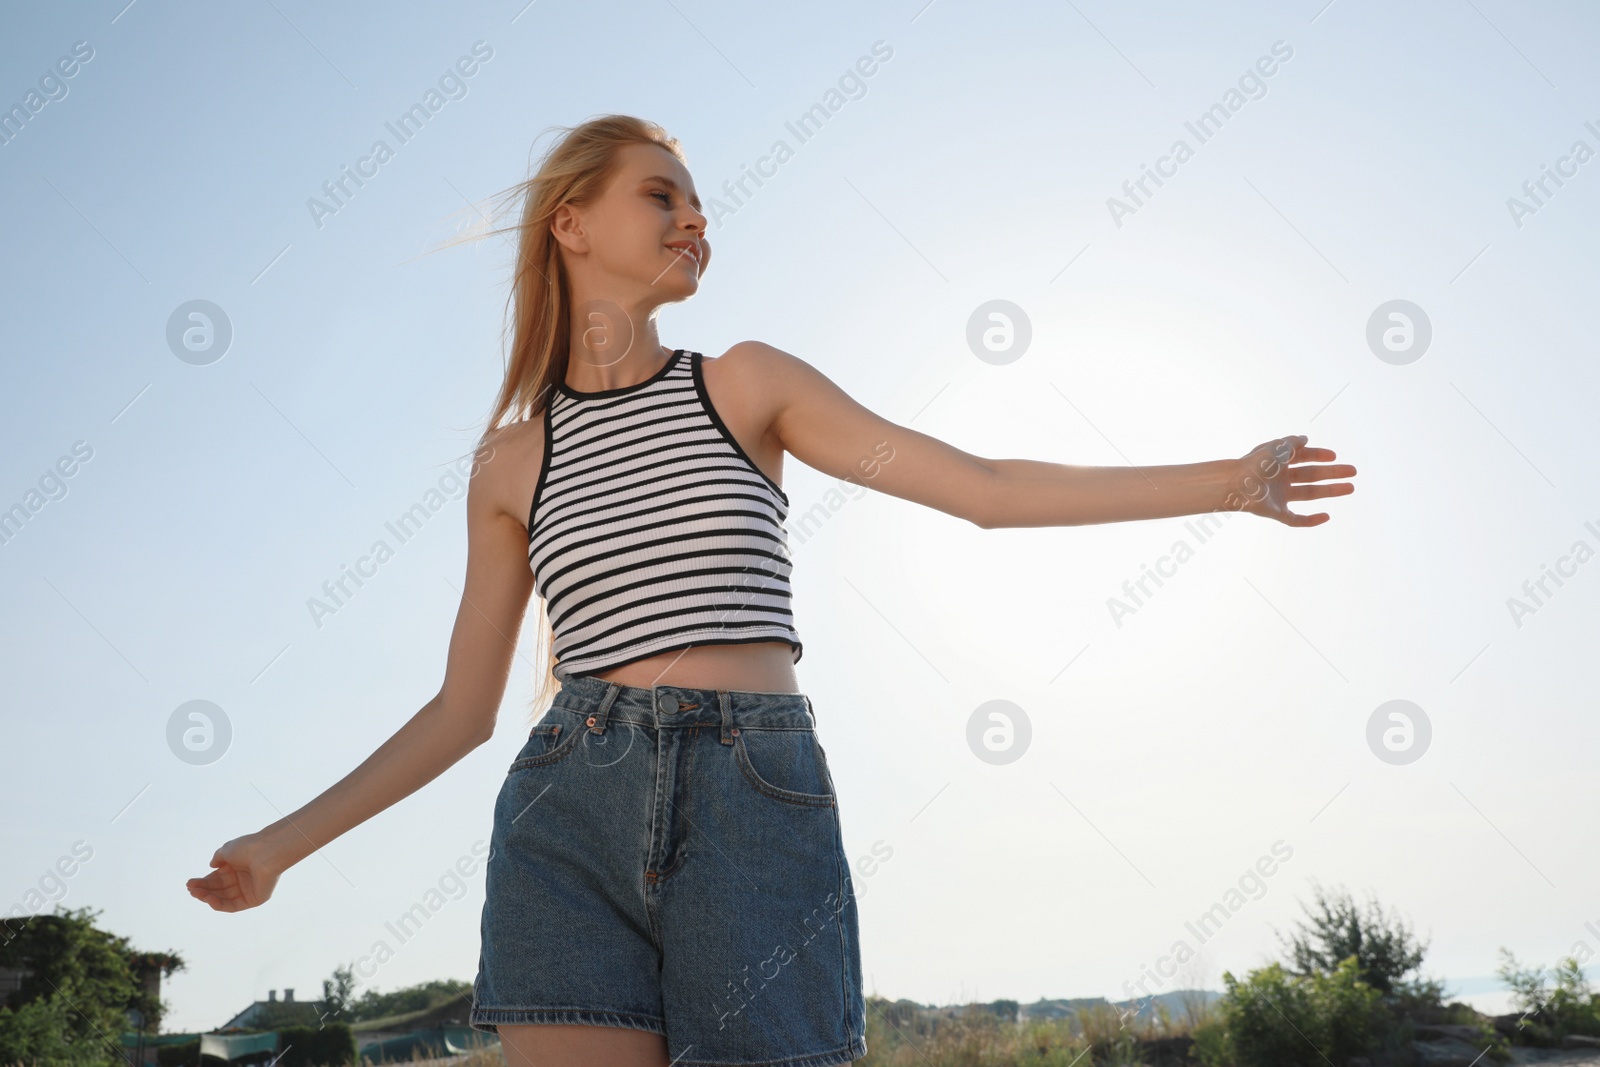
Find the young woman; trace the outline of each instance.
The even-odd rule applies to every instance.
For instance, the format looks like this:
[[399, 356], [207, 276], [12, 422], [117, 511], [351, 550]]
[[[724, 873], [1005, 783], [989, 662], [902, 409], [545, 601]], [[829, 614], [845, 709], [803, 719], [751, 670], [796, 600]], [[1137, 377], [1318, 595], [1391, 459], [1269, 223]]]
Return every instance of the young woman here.
[[611, 115], [571, 128], [529, 181], [511, 191], [524, 202], [517, 245], [514, 332], [506, 376], [469, 482], [467, 575], [440, 692], [355, 771], [288, 817], [220, 847], [190, 893], [220, 911], [261, 905], [287, 867], [426, 784], [492, 735], [526, 606], [537, 591], [547, 663], [531, 733], [509, 769], [494, 810], [471, 1024], [499, 1034], [509, 1064], [829, 1066], [863, 1057], [865, 1024], [855, 905], [831, 773], [793, 667], [802, 654], [790, 600], [782, 472], [785, 453], [832, 477], [870, 475], [870, 486], [990, 528], [1101, 523], [1240, 509], [1296, 526], [1320, 525], [1328, 514], [1296, 515], [1288, 503], [1351, 493], [1354, 469], [1296, 435], [1263, 444], [1241, 458], [1137, 469], [980, 458], [874, 415], [802, 360], [757, 341], [740, 342], [716, 359], [659, 343], [657, 309], [695, 294], [711, 257], [704, 214], [678, 144], [653, 122]]

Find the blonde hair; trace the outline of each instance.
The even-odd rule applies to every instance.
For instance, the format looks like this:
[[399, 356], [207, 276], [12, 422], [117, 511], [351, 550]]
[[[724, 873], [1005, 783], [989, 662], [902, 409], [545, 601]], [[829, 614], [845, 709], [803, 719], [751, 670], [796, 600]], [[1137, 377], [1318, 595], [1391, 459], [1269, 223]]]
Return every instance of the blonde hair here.
[[[566, 132], [546, 153], [532, 177], [492, 196], [495, 219], [503, 216], [507, 207], [521, 206], [517, 225], [490, 229], [467, 239], [515, 232], [517, 253], [508, 296], [508, 347], [503, 381], [484, 430], [484, 437], [505, 426], [539, 417], [544, 412], [550, 393], [566, 378], [570, 332], [570, 289], [550, 224], [561, 205], [583, 206], [600, 198], [618, 168], [618, 150], [628, 144], [654, 144], [687, 163], [679, 142], [657, 123], [631, 116], [612, 114], [594, 118], [572, 127], [552, 127]], [[545, 668], [536, 681], [531, 715], [538, 716], [557, 690], [553, 636], [545, 601], [536, 595], [539, 617], [537, 647]]]

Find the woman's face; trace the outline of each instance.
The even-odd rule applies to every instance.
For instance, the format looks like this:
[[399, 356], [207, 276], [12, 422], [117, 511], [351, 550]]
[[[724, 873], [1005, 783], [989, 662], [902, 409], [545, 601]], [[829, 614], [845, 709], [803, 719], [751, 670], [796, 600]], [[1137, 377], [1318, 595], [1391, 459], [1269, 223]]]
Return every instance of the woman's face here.
[[691, 176], [681, 162], [668, 151], [656, 145], [631, 144], [618, 149], [617, 170], [601, 198], [583, 208], [562, 205], [552, 222], [552, 231], [565, 248], [564, 257], [576, 295], [630, 303], [664, 303], [684, 300], [695, 293], [710, 257], [710, 246], [705, 237], [706, 218], [701, 212]]

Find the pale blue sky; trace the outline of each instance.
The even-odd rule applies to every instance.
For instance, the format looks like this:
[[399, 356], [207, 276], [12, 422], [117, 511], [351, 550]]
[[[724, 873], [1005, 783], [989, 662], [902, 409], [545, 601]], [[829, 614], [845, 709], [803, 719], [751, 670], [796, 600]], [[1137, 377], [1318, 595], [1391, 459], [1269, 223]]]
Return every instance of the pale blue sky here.
[[[711, 232], [717, 251], [699, 296], [661, 314], [662, 341], [714, 355], [754, 337], [809, 360], [876, 411], [977, 453], [1091, 464], [1170, 463], [1237, 456], [1264, 440], [1301, 431], [1359, 467], [1358, 490], [1311, 531], [1235, 516], [1202, 545], [1179, 520], [1066, 529], [988, 531], [877, 493], [847, 502], [794, 546], [802, 686], [814, 699], [851, 857], [893, 852], [858, 888], [867, 991], [923, 999], [1119, 995], [1279, 840], [1293, 852], [1205, 945], [1195, 983], [1263, 963], [1316, 878], [1395, 905], [1432, 939], [1427, 971], [1460, 980], [1491, 974], [1501, 944], [1533, 963], [1600, 944], [1599, 866], [1586, 829], [1597, 802], [1591, 657], [1600, 566], [1581, 566], [1518, 627], [1506, 601], [1581, 540], [1600, 549], [1600, 497], [1592, 483], [1598, 163], [1587, 159], [1519, 228], [1506, 203], [1600, 126], [1592, 56], [1600, 15], [1581, 3], [1469, 2], [1191, 5], [830, 3], [783, 10], [717, 3], [227, 4], [115, 1], [0, 15], [0, 106], [18, 103], [82, 40], [94, 54], [0, 151], [5, 218], [0, 509], [21, 503], [77, 441], [93, 453], [0, 549], [5, 791], [0, 888], [9, 912], [79, 840], [92, 849], [63, 896], [142, 948], [178, 950], [192, 966], [167, 984], [171, 1028], [211, 1028], [274, 987], [310, 998], [333, 968], [391, 942], [371, 988], [476, 974], [482, 869], [403, 946], [386, 929], [486, 838], [505, 767], [522, 742], [533, 665], [526, 637], [495, 737], [432, 784], [288, 872], [265, 908], [217, 915], [184, 892], [218, 845], [299, 806], [352, 768], [438, 690], [466, 554], [462, 506], [452, 499], [320, 629], [305, 604], [428, 493], [470, 447], [499, 383], [508, 248], [497, 241], [416, 258], [452, 233], [464, 207], [522, 179], [547, 127], [614, 111], [654, 118], [682, 140], [703, 201], [786, 138], [795, 155]], [[1365, 740], [1373, 710], [1395, 698], [1420, 705], [1433, 727], [1429, 751], [1407, 766], [1380, 761]], [[1033, 733], [1022, 759], [992, 767], [966, 747], [968, 718], [990, 699], [1021, 706]], [[223, 759], [192, 767], [167, 747], [168, 718], [191, 699], [217, 703], [233, 728]], [[1015, 363], [981, 362], [966, 345], [968, 316], [994, 298], [1026, 311], [1033, 343]], [[1409, 365], [1380, 361], [1365, 341], [1373, 310], [1399, 298], [1425, 310], [1432, 346]], [[168, 318], [191, 299], [223, 308], [234, 334], [223, 359], [194, 366], [167, 345]], [[880, 41], [893, 53], [804, 145], [785, 130]], [[409, 144], [384, 129], [478, 43], [483, 60]], [[317, 224], [306, 202], [384, 137], [396, 151], [342, 209]], [[1120, 227], [1106, 203], [1181, 138], [1195, 151]], [[1274, 72], [1205, 144], [1186, 129], [1279, 43]], [[1106, 603], [1182, 539], [1195, 552], [1120, 626]], [[791, 462], [784, 478], [797, 515], [828, 499], [830, 480]]]

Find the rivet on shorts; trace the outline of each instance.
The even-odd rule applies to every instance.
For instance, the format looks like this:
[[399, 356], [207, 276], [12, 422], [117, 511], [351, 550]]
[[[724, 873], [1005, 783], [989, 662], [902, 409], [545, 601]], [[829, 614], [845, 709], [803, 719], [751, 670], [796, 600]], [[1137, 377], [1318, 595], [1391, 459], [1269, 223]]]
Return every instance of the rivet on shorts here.
[[740, 730], [738, 727], [734, 727], [730, 730], [731, 734], [736, 736], [740, 734]]
[[595, 725], [596, 717], [592, 715], [587, 717], [586, 722], [587, 725], [591, 726]]
[[562, 727], [558, 724], [553, 726], [551, 732], [553, 735], [559, 733]]

